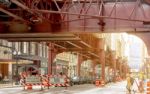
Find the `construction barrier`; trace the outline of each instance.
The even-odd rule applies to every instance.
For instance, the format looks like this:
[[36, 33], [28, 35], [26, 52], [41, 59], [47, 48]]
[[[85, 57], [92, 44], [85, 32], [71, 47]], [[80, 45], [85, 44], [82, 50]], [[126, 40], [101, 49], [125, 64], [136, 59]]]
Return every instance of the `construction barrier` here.
[[[24, 78], [25, 82], [24, 80], [24, 84], [23, 82], [22, 84], [24, 88], [24, 90], [28, 89], [26, 90], [32, 90], [34, 86], [40, 86], [41, 90], [44, 88], [42, 87], [43, 85], [41, 76], [26, 76], [28, 77]], [[23, 80], [23, 79], [22, 79], [22, 80]]]
[[101, 80], [101, 86], [105, 86], [105, 81]]
[[35, 75], [37, 76], [21, 76], [21, 80], [20, 81], [21, 85], [23, 85], [25, 91], [27, 89], [28, 90], [32, 90], [34, 86], [40, 86], [42, 91], [43, 87], [48, 87], [49, 89], [50, 86], [61, 87], [68, 87], [69, 85], [69, 78], [68, 80], [67, 76], [63, 75], [41, 75], [43, 76], [39, 75]]
[[147, 93], [145, 94], [150, 94], [150, 81], [147, 81]]
[[122, 80], [120, 76], [117, 76], [116, 79], [116, 81], [121, 81]]
[[100, 86], [100, 80], [96, 80], [95, 82], [95, 86]]
[[96, 86], [104, 86], [105, 84], [106, 83], [102, 80], [96, 80], [95, 83]]
[[69, 85], [69, 79], [66, 79], [68, 78], [64, 75], [43, 75], [42, 78], [42, 83], [44, 87], [48, 87], [49, 89], [50, 86], [61, 87], [68, 87]]

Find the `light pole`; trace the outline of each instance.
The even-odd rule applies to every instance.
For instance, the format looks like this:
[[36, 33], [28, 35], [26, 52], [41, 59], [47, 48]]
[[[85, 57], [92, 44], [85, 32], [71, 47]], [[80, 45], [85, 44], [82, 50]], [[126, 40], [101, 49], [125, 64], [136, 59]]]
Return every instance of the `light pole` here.
[[18, 70], [18, 60], [19, 60], [18, 56], [20, 53], [20, 52], [16, 50], [13, 52], [13, 56], [14, 55], [16, 56], [14, 57], [16, 61], [16, 71], [15, 78], [16, 78], [15, 81], [16, 79], [15, 85], [16, 85], [20, 84], [18, 83], [19, 79]]

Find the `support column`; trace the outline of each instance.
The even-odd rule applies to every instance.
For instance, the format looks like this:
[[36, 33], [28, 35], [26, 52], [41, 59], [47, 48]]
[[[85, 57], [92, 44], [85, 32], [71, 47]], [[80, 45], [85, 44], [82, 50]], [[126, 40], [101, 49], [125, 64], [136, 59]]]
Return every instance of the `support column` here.
[[111, 61], [113, 69], [113, 80], [115, 83], [116, 73], [116, 55], [115, 51], [113, 51], [111, 57]]
[[57, 54], [57, 53], [54, 47], [54, 44], [50, 43], [49, 43], [48, 47], [49, 45], [48, 56], [48, 74], [51, 75], [52, 73], [52, 64]]
[[105, 51], [103, 49], [100, 54], [100, 58], [101, 66], [101, 76], [103, 81], [105, 81]]
[[96, 67], [96, 63], [97, 62], [93, 61], [92, 66], [93, 72], [92, 70], [93, 73], [92, 74], [94, 78], [96, 78], [95, 67]]
[[99, 55], [101, 66], [101, 76], [103, 81], [105, 81], [105, 55], [104, 46], [105, 44], [104, 39], [99, 39], [98, 43], [98, 47], [100, 50]]
[[126, 78], [127, 72], [127, 68], [125, 64], [124, 66], [124, 78]]
[[83, 58], [81, 54], [78, 54], [78, 58], [77, 67], [77, 76], [80, 76], [80, 70], [81, 72], [80, 68], [81, 70], [81, 65], [83, 61]]
[[122, 77], [122, 61], [120, 61], [120, 68], [119, 69], [120, 73], [120, 77]]
[[127, 74], [131, 71], [130, 70], [127, 64], [125, 64], [125, 74]]

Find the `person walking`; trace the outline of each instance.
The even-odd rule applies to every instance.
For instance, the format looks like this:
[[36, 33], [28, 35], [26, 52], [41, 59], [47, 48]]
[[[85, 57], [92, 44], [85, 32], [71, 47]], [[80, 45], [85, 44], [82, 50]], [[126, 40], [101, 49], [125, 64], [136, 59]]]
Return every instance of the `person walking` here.
[[131, 77], [131, 74], [127, 74], [127, 79], [126, 77], [127, 83], [126, 87], [128, 92], [127, 94], [131, 94], [131, 92], [134, 81], [133, 77]]
[[2, 78], [2, 73], [0, 71], [0, 81], [2, 81], [3, 77]]

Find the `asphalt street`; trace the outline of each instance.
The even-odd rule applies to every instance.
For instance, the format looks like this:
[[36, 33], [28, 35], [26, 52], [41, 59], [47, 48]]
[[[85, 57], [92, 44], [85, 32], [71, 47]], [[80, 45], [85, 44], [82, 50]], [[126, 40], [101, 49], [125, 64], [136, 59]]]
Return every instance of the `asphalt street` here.
[[[111, 83], [104, 86], [106, 87], [96, 87], [95, 85], [91, 84], [75, 85], [71, 87], [68, 87], [67, 89], [64, 87], [52, 87], [49, 89], [45, 88], [44, 90], [40, 90], [40, 87], [33, 87], [33, 90], [23, 90], [23, 87], [19, 87], [7, 88], [1, 88], [0, 90], [0, 94], [127, 94], [126, 89], [126, 81], [122, 81], [122, 82]], [[141, 94], [139, 93], [132, 93], [135, 94]]]

